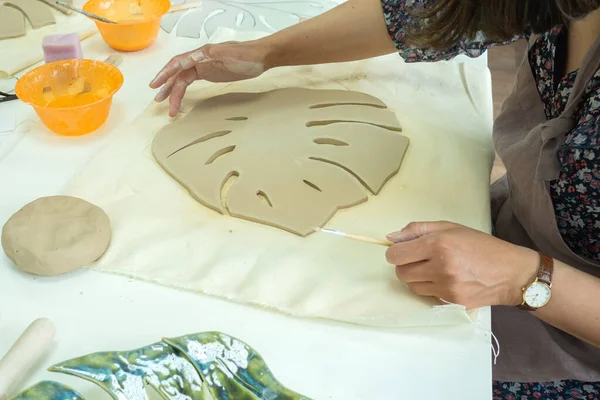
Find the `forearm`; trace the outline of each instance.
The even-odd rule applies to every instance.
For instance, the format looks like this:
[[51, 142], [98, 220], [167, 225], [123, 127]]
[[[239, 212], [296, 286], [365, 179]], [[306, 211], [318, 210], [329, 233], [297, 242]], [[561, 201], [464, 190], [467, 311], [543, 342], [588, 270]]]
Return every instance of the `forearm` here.
[[552, 296], [549, 303], [534, 313], [536, 317], [582, 340], [600, 347], [600, 279], [555, 260], [552, 289]]
[[349, 61], [364, 59], [391, 53], [396, 51], [394, 44], [388, 34], [380, 0], [351, 0], [325, 13], [276, 33], [266, 38], [260, 40], [270, 49], [267, 58], [267, 67], [319, 64]]

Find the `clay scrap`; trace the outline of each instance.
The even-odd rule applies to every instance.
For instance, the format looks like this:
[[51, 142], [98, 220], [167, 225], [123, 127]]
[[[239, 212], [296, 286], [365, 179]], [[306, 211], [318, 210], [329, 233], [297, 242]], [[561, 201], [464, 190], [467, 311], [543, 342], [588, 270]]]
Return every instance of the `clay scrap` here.
[[5, 39], [23, 36], [26, 34], [26, 30], [25, 17], [20, 10], [5, 5], [0, 5], [0, 39]]
[[49, 6], [44, 2], [37, 0], [0, 0], [0, 39], [5, 39], [23, 36], [26, 34], [26, 19], [31, 25], [32, 29], [38, 29], [50, 25], [55, 24], [55, 18]]
[[311, 234], [316, 227], [322, 227], [340, 209], [351, 207], [367, 201], [369, 193], [377, 195], [388, 180], [398, 172], [409, 142], [408, 138], [400, 134], [401, 127], [395, 116], [379, 99], [363, 93], [339, 90], [317, 90], [297, 88], [289, 88], [260, 93], [230, 93], [199, 102], [185, 117], [163, 128], [154, 138], [152, 148], [155, 158], [162, 168], [188, 190], [200, 203], [221, 213], [276, 227], [303, 236]]

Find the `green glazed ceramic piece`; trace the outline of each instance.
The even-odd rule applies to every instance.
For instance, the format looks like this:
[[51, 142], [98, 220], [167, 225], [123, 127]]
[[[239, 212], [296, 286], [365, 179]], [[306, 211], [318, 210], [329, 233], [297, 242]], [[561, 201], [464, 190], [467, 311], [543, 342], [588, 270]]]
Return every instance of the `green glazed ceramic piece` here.
[[54, 381], [41, 381], [25, 390], [13, 398], [12, 400], [84, 400], [83, 396], [70, 387]]
[[186, 359], [178, 354], [167, 344], [162, 341], [136, 350], [119, 352], [100, 352], [69, 360], [50, 367], [50, 371], [63, 373], [76, 376], [92, 382], [98, 385], [106, 391], [116, 400], [148, 400], [145, 384], [151, 385], [165, 400], [187, 399], [194, 400], [207, 400], [211, 399], [209, 391], [205, 389], [202, 380], [191, 363]]
[[219, 332], [206, 332], [174, 338], [166, 338], [162, 340], [174, 347], [192, 362], [202, 377], [214, 398], [221, 400], [307, 400], [309, 399], [284, 387], [273, 375], [263, 359], [255, 350], [242, 341]]

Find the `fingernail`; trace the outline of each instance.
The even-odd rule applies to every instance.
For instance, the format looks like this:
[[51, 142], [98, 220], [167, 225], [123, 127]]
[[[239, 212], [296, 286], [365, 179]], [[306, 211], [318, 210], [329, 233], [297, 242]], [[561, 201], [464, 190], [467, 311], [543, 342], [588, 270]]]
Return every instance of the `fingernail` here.
[[167, 96], [165, 96], [165, 90], [164, 86], [155, 97], [155, 101], [157, 102], [161, 102], [165, 100]]
[[150, 86], [153, 86], [158, 80], [161, 75], [160, 74], [156, 76], [155, 77], [150, 83]]
[[403, 236], [402, 231], [397, 231], [387, 235], [387, 239], [393, 242], [397, 242], [401, 240], [402, 240]]
[[167, 72], [168, 71], [160, 71], [152, 81], [150, 84], [151, 86], [158, 82]]

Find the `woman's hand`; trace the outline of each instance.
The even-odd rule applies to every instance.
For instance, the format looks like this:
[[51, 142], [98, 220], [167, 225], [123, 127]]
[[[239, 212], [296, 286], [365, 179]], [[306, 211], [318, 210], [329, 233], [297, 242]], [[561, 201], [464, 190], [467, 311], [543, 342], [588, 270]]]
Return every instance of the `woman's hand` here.
[[212, 82], [230, 82], [253, 78], [258, 76], [268, 69], [266, 59], [269, 52], [268, 42], [258, 41], [251, 42], [229, 42], [206, 45], [196, 50], [181, 54], [171, 59], [150, 84], [151, 89], [161, 88], [155, 98], [156, 102], [161, 102], [169, 98], [169, 115], [174, 116], [179, 112], [187, 87], [196, 80], [206, 80]]
[[193, 81], [201, 79], [213, 82], [228, 82], [257, 77], [265, 71], [276, 66], [291, 66], [351, 61], [374, 57], [395, 52], [396, 48], [389, 35], [380, 0], [349, 0], [320, 15], [289, 27], [259, 40], [241, 43], [233, 42], [209, 45], [175, 57], [162, 69], [150, 85], [154, 89], [162, 87], [155, 100], [162, 101], [170, 97], [170, 115], [175, 116], [179, 110], [186, 89]]
[[514, 245], [478, 231], [448, 222], [423, 222], [409, 224], [404, 230], [388, 235], [388, 239], [396, 243], [388, 249], [386, 255], [388, 262], [396, 266], [396, 275], [401, 281], [406, 282], [410, 290], [417, 295], [432, 296], [453, 303], [463, 305], [469, 309], [493, 305], [517, 306], [522, 300], [522, 287], [533, 281], [536, 275], [539, 263], [539, 255], [535, 251]]

